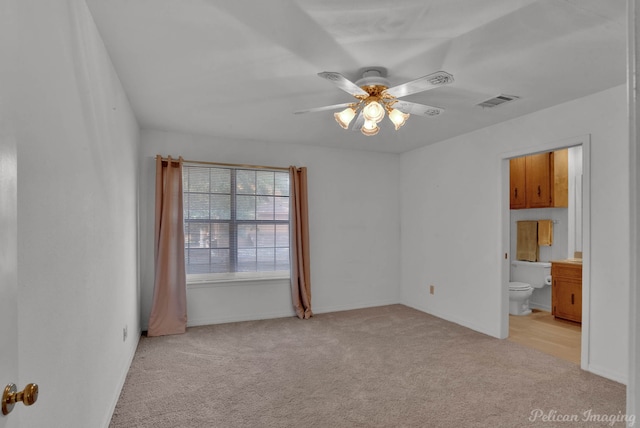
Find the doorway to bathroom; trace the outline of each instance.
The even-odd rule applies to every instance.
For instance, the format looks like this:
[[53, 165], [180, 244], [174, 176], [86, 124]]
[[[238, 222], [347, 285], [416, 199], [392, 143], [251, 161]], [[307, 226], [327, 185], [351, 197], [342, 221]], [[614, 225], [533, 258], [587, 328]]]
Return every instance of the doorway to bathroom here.
[[[589, 136], [585, 135], [502, 154], [503, 181], [502, 240], [504, 256], [502, 274], [502, 336], [511, 340], [573, 362], [580, 364], [582, 368], [586, 368], [588, 361], [589, 301], [589, 196]], [[566, 156], [567, 172], [567, 202], [556, 205], [522, 205], [513, 210], [513, 188], [510, 184], [510, 159], [529, 157], [551, 152], [558, 152], [556, 160]], [[575, 322], [575, 317], [567, 316], [551, 303], [565, 298], [558, 293], [564, 289], [564, 283], [551, 284], [550, 268], [546, 269], [547, 284], [540, 283], [545, 277], [522, 281], [517, 270], [519, 266], [518, 258], [537, 263], [556, 262], [574, 262], [576, 268], [579, 262], [583, 269], [576, 274], [581, 277], [581, 303], [577, 292], [571, 291], [570, 303], [582, 310], [578, 318], [582, 323]], [[545, 228], [550, 227], [552, 242], [536, 242], [535, 253], [523, 254], [522, 242], [518, 243], [518, 223], [543, 223]], [[523, 292], [518, 280], [524, 283], [534, 283], [529, 292]], [[557, 281], [563, 280], [557, 268], [560, 264], [554, 263]], [[532, 200], [542, 192], [539, 187], [533, 190]], [[514, 302], [521, 298], [525, 296], [524, 302]], [[522, 290], [513, 292], [519, 285]]]

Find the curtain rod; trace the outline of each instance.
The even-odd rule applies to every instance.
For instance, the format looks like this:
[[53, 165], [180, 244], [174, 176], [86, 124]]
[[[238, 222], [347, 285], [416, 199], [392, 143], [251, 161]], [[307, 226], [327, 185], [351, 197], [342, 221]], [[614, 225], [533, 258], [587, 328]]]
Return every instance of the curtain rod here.
[[[197, 164], [210, 165], [222, 166], [227, 167], [242, 168], [257, 169], [276, 170], [289, 171], [289, 168], [285, 167], [278, 167], [255, 165], [238, 164], [226, 163], [215, 162], [199, 161], [187, 160], [183, 159], [183, 163]], [[167, 162], [168, 158], [161, 157], [162, 162]], [[177, 159], [172, 159], [172, 161], [177, 161]]]

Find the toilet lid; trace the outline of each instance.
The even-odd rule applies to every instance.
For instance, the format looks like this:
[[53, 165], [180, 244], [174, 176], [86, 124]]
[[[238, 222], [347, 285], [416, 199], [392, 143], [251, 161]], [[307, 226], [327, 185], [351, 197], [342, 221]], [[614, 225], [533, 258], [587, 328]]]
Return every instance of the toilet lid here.
[[528, 290], [532, 288], [530, 284], [526, 283], [518, 282], [510, 282], [509, 285], [509, 290], [518, 291]]

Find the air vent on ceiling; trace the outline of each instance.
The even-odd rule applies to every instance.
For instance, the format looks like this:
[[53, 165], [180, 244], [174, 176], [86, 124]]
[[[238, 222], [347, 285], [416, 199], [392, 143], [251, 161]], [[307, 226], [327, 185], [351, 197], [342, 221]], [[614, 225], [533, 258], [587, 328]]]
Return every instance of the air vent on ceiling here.
[[492, 108], [505, 103], [513, 101], [519, 99], [519, 97], [511, 95], [506, 95], [502, 94], [477, 104], [477, 105], [484, 108]]

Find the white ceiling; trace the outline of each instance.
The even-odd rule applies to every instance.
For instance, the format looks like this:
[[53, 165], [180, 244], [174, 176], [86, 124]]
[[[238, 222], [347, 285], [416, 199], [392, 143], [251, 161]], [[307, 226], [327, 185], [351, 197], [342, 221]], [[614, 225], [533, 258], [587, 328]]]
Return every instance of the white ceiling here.
[[[224, 139], [295, 143], [399, 153], [625, 83], [626, 75], [626, 0], [248, 0], [86, 0], [142, 128], [150, 128], [207, 135]], [[316, 74], [322, 71], [337, 71], [355, 82], [359, 69], [369, 66], [385, 66], [392, 86], [441, 70], [451, 73], [456, 81], [450, 85], [410, 96], [405, 99], [446, 109], [444, 113], [434, 118], [414, 116], [397, 132], [387, 120], [378, 136], [370, 137], [338, 127], [331, 111], [294, 115], [294, 111], [354, 100], [350, 96]], [[484, 109], [475, 105], [498, 94], [516, 95], [521, 99], [492, 109]]]

